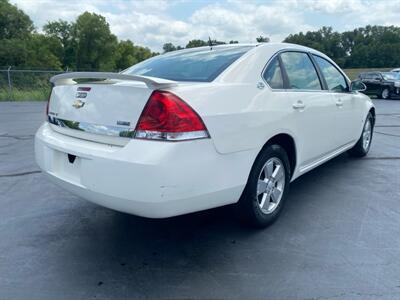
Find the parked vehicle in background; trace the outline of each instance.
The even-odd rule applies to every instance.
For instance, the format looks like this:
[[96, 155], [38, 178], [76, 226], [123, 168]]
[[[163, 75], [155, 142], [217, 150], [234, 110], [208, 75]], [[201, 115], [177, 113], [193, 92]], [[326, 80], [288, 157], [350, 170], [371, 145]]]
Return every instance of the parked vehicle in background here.
[[392, 72], [379, 72], [375, 71], [373, 72], [369, 72], [359, 73], [358, 77], [366, 86], [365, 94], [370, 95], [374, 95], [380, 98], [385, 99], [396, 98], [400, 97], [400, 73]]
[[399, 73], [400, 72], [400, 68], [396, 68], [390, 71], [393, 72]]
[[120, 73], [69, 73], [55, 76], [50, 80], [54, 85], [48, 105], [47, 120], [36, 133], [35, 142], [36, 161], [42, 170], [55, 182], [69, 191], [98, 204], [120, 211], [151, 218], [164, 218], [236, 203], [237, 210], [247, 221], [257, 226], [267, 226], [277, 219], [287, 198], [289, 183], [302, 175], [345, 151], [356, 157], [366, 156], [370, 148], [375, 120], [375, 109], [370, 98], [358, 92], [366, 87], [361, 81], [350, 82], [341, 69], [325, 54], [309, 48], [291, 44], [262, 43], [254, 45], [228, 45], [187, 49], [158, 56], [142, 62]]

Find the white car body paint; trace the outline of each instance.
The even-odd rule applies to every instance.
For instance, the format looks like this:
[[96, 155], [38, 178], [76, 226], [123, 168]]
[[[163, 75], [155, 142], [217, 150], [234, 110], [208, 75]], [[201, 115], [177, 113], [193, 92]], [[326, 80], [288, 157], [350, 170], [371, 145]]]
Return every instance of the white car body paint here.
[[[263, 147], [270, 139], [279, 134], [288, 134], [295, 142], [296, 165], [292, 173], [292, 181], [301, 175], [352, 147], [360, 137], [365, 119], [373, 104], [368, 97], [358, 92], [336, 93], [330, 91], [272, 90], [261, 75], [269, 59], [281, 51], [293, 50], [317, 54], [334, 64], [327, 56], [313, 49], [291, 44], [266, 44], [259, 45], [250, 50], [233, 63], [212, 82], [180, 82], [176, 85], [166, 85], [164, 89], [173, 93], [188, 103], [201, 118], [208, 130], [211, 138], [176, 142], [145, 140], [116, 136], [109, 129], [115, 127], [117, 121], [130, 122], [126, 129], [134, 129], [152, 91], [152, 87], [142, 82], [120, 80], [111, 84], [92, 83], [88, 84], [72, 84], [71, 80], [63, 78], [60, 85], [53, 88], [49, 110], [57, 118], [93, 125], [91, 132], [63, 127], [45, 122], [36, 133], [35, 142], [36, 161], [40, 167], [55, 183], [79, 196], [109, 208], [145, 217], [158, 218], [174, 216], [234, 203], [238, 201], [245, 186], [254, 161]], [[73, 106], [77, 87], [91, 86], [83, 107], [78, 109]], [[299, 110], [292, 107], [301, 100], [305, 107]], [[68, 161], [68, 154], [77, 156], [73, 164]]]

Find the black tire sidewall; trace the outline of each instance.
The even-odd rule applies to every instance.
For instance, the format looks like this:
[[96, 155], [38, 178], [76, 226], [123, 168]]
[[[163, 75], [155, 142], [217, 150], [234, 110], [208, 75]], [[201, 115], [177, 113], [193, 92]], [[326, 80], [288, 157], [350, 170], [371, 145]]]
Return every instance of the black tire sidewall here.
[[[269, 145], [263, 149], [261, 153], [258, 156], [254, 164], [250, 173], [246, 187], [239, 202], [241, 211], [252, 225], [259, 227], [264, 227], [273, 223], [278, 217], [285, 203], [289, 189], [290, 177], [290, 165], [288, 157], [284, 149], [278, 145]], [[285, 171], [285, 186], [281, 200], [277, 207], [271, 214], [264, 214], [259, 206], [257, 196], [256, 194], [259, 176], [260, 173], [267, 160], [273, 157], [275, 157], [282, 161]]]
[[[366, 118], [363, 126], [362, 129], [361, 135], [355, 146], [353, 148], [349, 150], [349, 154], [356, 157], [363, 157], [367, 155], [370, 149], [372, 143], [374, 127], [374, 119], [371, 113], [372, 112], [369, 112]], [[364, 149], [363, 144], [363, 136], [365, 125], [368, 120], [370, 120], [371, 124], [371, 137], [369, 146], [367, 150]]]

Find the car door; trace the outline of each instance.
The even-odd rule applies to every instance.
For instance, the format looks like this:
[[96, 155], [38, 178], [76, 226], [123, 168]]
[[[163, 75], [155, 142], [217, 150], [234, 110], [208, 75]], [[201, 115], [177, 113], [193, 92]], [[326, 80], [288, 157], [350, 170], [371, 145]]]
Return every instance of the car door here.
[[284, 96], [291, 106], [291, 121], [297, 136], [299, 137], [297, 141], [300, 171], [310, 168], [312, 164], [328, 154], [335, 148], [335, 141], [333, 137], [334, 125], [335, 104], [331, 96], [327, 92], [323, 90], [321, 80], [308, 53], [295, 51], [287, 51], [280, 54], [280, 59], [285, 80], [285, 91]]
[[358, 100], [354, 93], [349, 92], [349, 85], [345, 77], [338, 68], [326, 59], [317, 55], [312, 55], [325, 81], [326, 86], [334, 100], [335, 104], [335, 124], [334, 128], [335, 132], [335, 139], [339, 148], [352, 143], [359, 138], [360, 133], [359, 130], [362, 119], [360, 113], [362, 110], [362, 102]]
[[365, 73], [362, 81], [366, 86], [367, 89], [366, 89], [365, 93], [369, 95], [377, 94], [375, 93], [377, 92], [376, 89], [377, 87], [373, 79], [374, 79], [374, 74], [372, 73]]
[[382, 87], [382, 80], [383, 80], [382, 76], [378, 73], [372, 73], [371, 83], [372, 91], [373, 89], [373, 94], [376, 95], [380, 94]]

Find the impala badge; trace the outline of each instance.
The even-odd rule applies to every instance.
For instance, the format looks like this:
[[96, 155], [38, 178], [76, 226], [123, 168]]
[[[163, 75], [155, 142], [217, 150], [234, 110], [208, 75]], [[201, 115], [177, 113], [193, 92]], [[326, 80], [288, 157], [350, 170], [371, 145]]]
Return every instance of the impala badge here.
[[85, 92], [77, 92], [76, 94], [76, 98], [86, 98], [87, 97], [87, 93]]
[[75, 100], [72, 105], [73, 107], [77, 109], [82, 108], [85, 104], [86, 103], [80, 100]]

